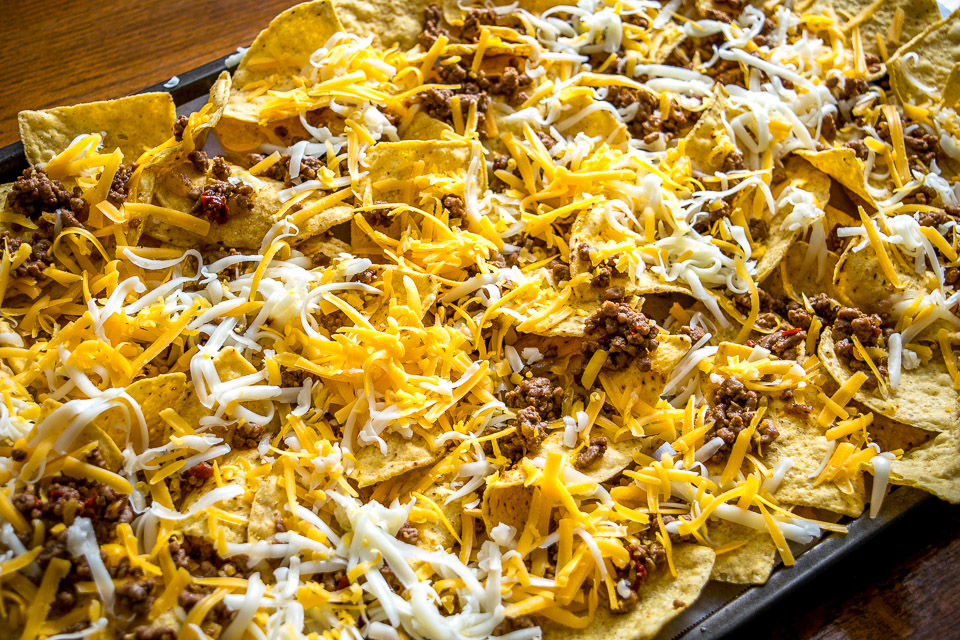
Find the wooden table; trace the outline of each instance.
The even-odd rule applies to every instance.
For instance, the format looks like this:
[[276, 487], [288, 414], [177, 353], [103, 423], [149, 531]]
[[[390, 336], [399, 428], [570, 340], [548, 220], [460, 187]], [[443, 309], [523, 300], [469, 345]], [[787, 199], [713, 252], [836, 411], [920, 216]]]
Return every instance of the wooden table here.
[[[113, 2], [70, 0], [48, 5], [20, 0], [6, 1], [0, 27], [0, 146], [17, 140], [16, 111], [122, 96], [155, 84], [234, 51], [240, 45], [247, 46], [272, 17], [291, 4], [288, 0], [234, 0], [228, 3], [209, 0], [168, 0]], [[841, 639], [940, 638], [960, 637], [960, 508], [936, 505], [925, 523], [903, 523], [896, 534], [861, 550], [831, 570], [827, 576], [803, 588], [785, 609], [763, 617], [755, 624], [747, 638]]]

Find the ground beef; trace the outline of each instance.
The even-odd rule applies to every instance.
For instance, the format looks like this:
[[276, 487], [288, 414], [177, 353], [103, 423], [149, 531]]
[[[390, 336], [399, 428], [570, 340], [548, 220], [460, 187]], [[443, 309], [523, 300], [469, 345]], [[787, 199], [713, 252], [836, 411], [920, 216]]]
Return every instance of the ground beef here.
[[[854, 335], [865, 347], [881, 347], [880, 342], [884, 335], [881, 316], [874, 314], [868, 315], [855, 308], [847, 307], [840, 307], [836, 313], [836, 318], [833, 324], [832, 334], [835, 344], [835, 350], [837, 355], [847, 368], [853, 371], [864, 371], [868, 377], [866, 384], [872, 387], [876, 386], [877, 382], [868, 364], [856, 357], [856, 349], [853, 339]], [[873, 360], [881, 376], [887, 377], [887, 356]]]
[[229, 577], [237, 575], [243, 577], [247, 577], [254, 572], [246, 568], [246, 556], [240, 555], [225, 559], [217, 555], [214, 543], [201, 537], [189, 536], [183, 538], [182, 542], [172, 535], [168, 540], [168, 549], [175, 565], [186, 569], [193, 575], [205, 577], [225, 576]]
[[206, 173], [209, 168], [209, 161], [207, 153], [201, 150], [196, 150], [189, 153], [187, 157], [188, 160], [199, 173]]
[[603, 457], [607, 448], [607, 437], [600, 436], [591, 439], [588, 447], [580, 452], [575, 460], [574, 465], [577, 469], [587, 468]]
[[805, 330], [809, 329], [812, 319], [811, 314], [803, 308], [798, 305], [794, 308], [790, 308], [787, 313], [787, 318], [792, 326]]
[[423, 29], [418, 37], [419, 42], [423, 49], [428, 50], [432, 47], [440, 35], [448, 35], [447, 29], [442, 26], [444, 23], [442, 12], [438, 4], [430, 4], [424, 9], [425, 17], [425, 21]]
[[559, 259], [555, 259], [551, 262], [550, 267], [551, 273], [554, 284], [558, 285], [563, 282], [569, 280], [571, 276], [570, 268], [568, 264]]
[[625, 598], [617, 592], [618, 603], [616, 607], [612, 607], [613, 613], [628, 613], [638, 602], [638, 591], [647, 578], [667, 562], [666, 549], [658, 542], [652, 539], [642, 541], [638, 544], [627, 544], [627, 550], [630, 556], [630, 560], [624, 569], [617, 568], [616, 583], [625, 580], [631, 586], [628, 594]]
[[835, 140], [837, 133], [836, 119], [833, 113], [828, 113], [822, 118], [821, 133], [822, 137], [828, 142], [832, 142]]
[[59, 180], [51, 180], [43, 168], [27, 168], [14, 182], [12, 188], [7, 197], [7, 207], [15, 213], [25, 216], [33, 220], [39, 219], [43, 213], [59, 213], [63, 227], [82, 227], [89, 215], [89, 205], [82, 197], [82, 190], [78, 186], [69, 191]]
[[825, 294], [821, 293], [808, 300], [810, 305], [816, 315], [827, 320], [827, 323], [832, 323], [836, 316], [838, 305], [834, 300]]
[[688, 326], [682, 326], [678, 331], [678, 335], [685, 335], [689, 337], [692, 343], [696, 343], [706, 335], [706, 331], [702, 328], [698, 326], [694, 327]]
[[214, 177], [218, 180], [223, 181], [227, 181], [231, 174], [231, 169], [222, 156], [214, 157], [211, 170]]
[[534, 451], [539, 447], [546, 435], [543, 421], [536, 408], [528, 406], [519, 410], [513, 423], [517, 430], [508, 438], [502, 438], [498, 441], [501, 452], [504, 456], [513, 461], [517, 461], [529, 452]]
[[497, 14], [493, 9], [483, 8], [474, 8], [468, 10], [467, 15], [465, 16], [461, 32], [461, 38], [462, 42], [475, 44], [479, 41], [480, 35], [481, 27], [485, 25], [496, 25], [497, 19]]
[[706, 212], [701, 211], [697, 216], [702, 216], [705, 212], [708, 217], [699, 219], [693, 226], [694, 230], [702, 234], [710, 233], [715, 223], [724, 218], [728, 218], [731, 208], [730, 202], [723, 200], [717, 200], [709, 206], [714, 207]]
[[118, 208], [126, 199], [129, 186], [129, 182], [132, 175], [138, 166], [135, 162], [128, 167], [121, 165], [118, 169], [113, 179], [106, 200]]
[[230, 200], [235, 204], [234, 214], [249, 210], [252, 200], [253, 188], [240, 182], [235, 185], [228, 182], [217, 180], [212, 180], [203, 187], [199, 194], [190, 193], [198, 198], [191, 212], [193, 215], [205, 217], [208, 221], [224, 224], [231, 215]]
[[[762, 313], [775, 313], [782, 316], [787, 313], [788, 302], [781, 298], [772, 295], [761, 287], [757, 287], [759, 303], [759, 311]], [[751, 297], [749, 293], [735, 294], [732, 297], [735, 305], [739, 311], [747, 316], [752, 310]]]
[[47, 530], [60, 523], [70, 525], [76, 517], [88, 517], [93, 524], [98, 541], [105, 543], [114, 540], [116, 524], [131, 522], [134, 514], [126, 496], [119, 494], [109, 487], [87, 479], [72, 478], [67, 476], [57, 476], [38, 488], [33, 485], [13, 495], [14, 506], [29, 520], [40, 519], [46, 524]]
[[772, 354], [781, 359], [797, 360], [799, 353], [799, 348], [806, 340], [807, 332], [800, 328], [792, 328], [794, 329], [781, 330], [762, 337], [759, 341], [759, 345], [764, 348], [769, 350]]
[[134, 628], [132, 631], [123, 635], [124, 640], [175, 640], [177, 637], [177, 631], [171, 627], [142, 625]]
[[264, 426], [248, 422], [242, 424], [237, 426], [233, 433], [232, 445], [236, 449], [253, 449], [257, 447], [262, 439], [265, 431]]
[[521, 616], [519, 617], [506, 617], [493, 629], [492, 636], [496, 637], [506, 635], [515, 631], [532, 628], [537, 626], [536, 620], [528, 616]]
[[843, 147], [851, 149], [854, 151], [857, 158], [864, 160], [868, 157], [868, 148], [862, 140], [856, 140], [844, 143]]
[[456, 219], [463, 218], [466, 214], [465, 204], [463, 198], [455, 195], [444, 195], [441, 202], [444, 209], [448, 211], [450, 219]]
[[123, 611], [139, 615], [146, 614], [152, 606], [154, 599], [152, 592], [155, 586], [154, 579], [145, 579], [143, 580], [132, 580], [117, 586], [115, 594], [118, 603]]
[[549, 379], [544, 377], [536, 377], [523, 380], [520, 384], [506, 394], [506, 402], [508, 406], [516, 408], [531, 407], [536, 410], [541, 419], [556, 419], [562, 414], [562, 407], [564, 396], [564, 391], [562, 387], [553, 385]]
[[187, 116], [181, 115], [176, 118], [174, 125], [174, 137], [176, 141], [182, 141], [184, 132], [189, 120]]
[[418, 530], [410, 522], [405, 522], [398, 531], [397, 538], [401, 541], [411, 545], [417, 544], [418, 540]]
[[658, 346], [657, 337], [659, 330], [654, 321], [649, 321], [645, 315], [624, 304], [606, 300], [596, 312], [587, 318], [585, 329], [584, 340], [581, 346], [582, 351], [588, 359], [598, 350], [605, 350], [609, 354], [604, 366], [618, 370], [626, 368], [630, 363], [635, 362], [641, 371], [649, 371], [652, 366], [650, 355]]
[[668, 117], [664, 118], [660, 108], [660, 101], [657, 96], [648, 91], [612, 85], [607, 92], [605, 100], [618, 109], [623, 109], [633, 104], [637, 105], [636, 115], [629, 125], [629, 129], [632, 135], [648, 144], [654, 143], [661, 135], [666, 142], [681, 136], [696, 123], [699, 113], [686, 110], [674, 103], [671, 108]]
[[[735, 378], [731, 377], [724, 380], [715, 392], [713, 405], [708, 409], [707, 419], [715, 422], [705, 438], [709, 441], [715, 437], [723, 438], [724, 443], [720, 451], [728, 450], [736, 440], [739, 433], [748, 427], [755, 415], [760, 400], [757, 392], [747, 389], [744, 384]], [[758, 426], [751, 443], [754, 446], [767, 444], [775, 439], [779, 434], [771, 421], [763, 420]]]
[[[290, 155], [282, 154], [276, 162], [262, 172], [263, 176], [282, 182], [287, 186], [293, 185], [289, 175]], [[304, 156], [301, 160], [299, 175], [301, 182], [316, 179], [320, 171], [326, 163], [320, 158], [309, 156]], [[262, 154], [255, 154], [248, 155], [248, 166], [253, 166], [267, 157]]]

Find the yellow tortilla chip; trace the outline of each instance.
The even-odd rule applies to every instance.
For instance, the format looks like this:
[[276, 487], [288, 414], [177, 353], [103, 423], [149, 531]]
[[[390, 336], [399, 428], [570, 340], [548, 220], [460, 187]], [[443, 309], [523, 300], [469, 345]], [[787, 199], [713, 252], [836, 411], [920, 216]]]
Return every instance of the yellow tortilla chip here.
[[851, 243], [841, 256], [835, 268], [834, 275], [835, 290], [840, 301], [850, 306], [856, 307], [867, 313], [891, 313], [894, 300], [905, 298], [911, 298], [929, 293], [924, 277], [899, 261], [888, 251], [889, 257], [897, 276], [899, 287], [895, 287], [882, 271], [879, 260], [873, 246], [869, 244], [860, 251], [852, 251], [856, 243]]
[[95, 102], [35, 111], [21, 111], [18, 117], [19, 128], [26, 158], [31, 165], [47, 162], [66, 148], [79, 134], [104, 133], [103, 148], [109, 152], [118, 147], [123, 154], [125, 163], [133, 163], [143, 152], [160, 144], [172, 136], [176, 114], [172, 96], [167, 93], [144, 93], [114, 100]]
[[[440, 549], [447, 550], [453, 548], [456, 543], [456, 539], [444, 523], [438, 521], [417, 522], [413, 523], [418, 533], [417, 546], [429, 551]], [[434, 484], [422, 494], [437, 505], [450, 523], [454, 531], [461, 532], [462, 528], [462, 500], [455, 500], [448, 504], [444, 502], [452, 492], [443, 486]], [[419, 500], [418, 506], [428, 508]]]
[[799, 149], [796, 153], [822, 172], [834, 179], [872, 209], [877, 209], [876, 203], [867, 188], [865, 167], [852, 148], [838, 148], [814, 152]]
[[923, 101], [934, 95], [942, 95], [948, 78], [956, 62], [960, 46], [960, 12], [955, 11], [946, 17], [931, 24], [896, 51], [887, 63], [891, 87], [902, 102]]
[[[769, 222], [769, 237], [759, 243], [763, 247], [758, 256], [755, 279], [759, 282], [767, 278], [779, 264], [800, 234], [800, 231], [791, 231], [783, 227], [784, 220], [793, 212], [793, 206], [786, 204], [779, 208], [776, 214]], [[831, 183], [830, 177], [801, 159], [792, 158], [787, 161], [785, 168], [790, 177], [781, 185], [783, 190], [790, 187], [812, 193], [818, 207], [824, 208], [829, 200]], [[749, 203], [755, 199], [754, 190], [745, 189], [740, 192], [741, 196], [733, 206], [746, 208], [745, 220], [755, 219], [757, 216], [751, 214]]]
[[[918, 34], [929, 25], [939, 20], [941, 16], [937, 3], [933, 0], [888, 0], [878, 3], [868, 0], [828, 0], [815, 3], [806, 13], [819, 14], [827, 6], [831, 6], [840, 18], [840, 26], [850, 35], [854, 25], [858, 26], [865, 53], [880, 54], [877, 38], [878, 34], [885, 43], [887, 50], [892, 54], [902, 45]], [[888, 37], [888, 33], [898, 9], [902, 11], [904, 16], [898, 41], [891, 41]]]
[[377, 444], [360, 446], [353, 452], [357, 462], [348, 476], [357, 481], [359, 488], [367, 487], [393, 478], [411, 470], [423, 467], [437, 460], [441, 452], [432, 450], [426, 440], [415, 432], [409, 440], [398, 433], [391, 431], [385, 431], [379, 435], [386, 443], [387, 453], [383, 454]]
[[818, 508], [855, 517], [860, 515], [864, 508], [864, 489], [862, 476], [857, 478], [853, 494], [844, 494], [838, 486], [830, 482], [825, 482], [815, 486], [814, 473], [828, 453], [828, 443], [823, 430], [815, 421], [818, 409], [808, 415], [798, 415], [785, 410], [786, 403], [776, 399], [770, 403], [766, 416], [772, 419], [780, 435], [768, 447], [762, 459], [764, 465], [771, 469], [782, 459], [789, 457], [793, 463], [774, 495], [780, 503], [785, 504]]
[[665, 569], [647, 579], [638, 590], [639, 599], [636, 607], [627, 613], [612, 613], [605, 607], [598, 608], [593, 622], [585, 629], [572, 633], [570, 628], [551, 623], [543, 624], [543, 640], [560, 640], [575, 637], [581, 640], [644, 640], [654, 638], [664, 626], [694, 602], [710, 578], [711, 571], [716, 556], [711, 548], [696, 545], [683, 544], [673, 547], [673, 558], [678, 577], [674, 577]]
[[277, 532], [277, 520], [281, 517], [286, 499], [286, 492], [279, 484], [277, 475], [271, 474], [260, 477], [250, 509], [247, 530], [247, 536], [248, 542], [253, 543], [268, 539]]
[[744, 544], [730, 551], [718, 554], [712, 570], [711, 579], [732, 584], [765, 584], [777, 562], [777, 552], [776, 547], [768, 533], [750, 528], [728, 521], [723, 520], [709, 529], [710, 540], [718, 547], [734, 543], [744, 542]]
[[[399, 306], [413, 310], [412, 304], [419, 306], [419, 319], [422, 320], [427, 311], [432, 307], [437, 298], [440, 286], [439, 279], [434, 276], [418, 273], [397, 267], [375, 265], [370, 268], [378, 272], [377, 279], [381, 281], [384, 292], [383, 296], [378, 297], [379, 304], [374, 312], [370, 316], [370, 323], [382, 330], [386, 328], [392, 308]], [[406, 287], [406, 280], [411, 281], [417, 292], [418, 302], [412, 299]]]
[[[573, 467], [578, 471], [598, 483], [604, 482], [616, 476], [633, 462], [632, 452], [642, 445], [637, 439], [628, 438], [615, 443], [611, 437], [607, 437], [607, 448], [603, 456], [590, 465], [582, 468]], [[543, 441], [539, 450], [536, 455], [543, 456], [551, 452], [558, 452], [570, 454], [573, 450], [566, 447], [563, 443], [563, 430], [550, 433]], [[592, 438], [601, 434], [596, 429], [591, 434]]]
[[217, 129], [218, 138], [222, 139], [228, 147], [236, 149], [236, 141], [231, 134], [235, 131], [240, 131], [239, 137], [249, 136], [257, 130], [237, 128], [238, 123], [260, 123], [260, 109], [273, 98], [268, 93], [252, 96], [251, 83], [268, 80], [274, 90], [287, 90], [294, 86], [294, 77], [299, 75], [313, 52], [324, 46], [331, 36], [342, 30], [331, 0], [318, 0], [294, 6], [273, 19], [267, 27], [260, 33], [244, 56], [233, 76], [233, 87], [221, 122]]
[[[960, 400], [942, 358], [937, 354], [914, 370], [902, 369], [898, 387], [889, 391], [888, 397], [884, 397], [879, 389], [871, 390], [860, 389], [854, 397], [872, 410], [899, 422], [929, 431], [954, 431], [960, 423]], [[852, 374], [842, 363], [836, 353], [831, 329], [823, 329], [817, 353], [823, 366], [841, 386]]]
[[[366, 162], [369, 168], [367, 182], [372, 186], [372, 201], [385, 201], [391, 203], [404, 203], [414, 206], [420, 206], [419, 189], [414, 186], [413, 179], [433, 175], [457, 178], [463, 180], [469, 174], [471, 159], [484, 154], [478, 142], [409, 140], [400, 142], [384, 142], [373, 147], [366, 153]], [[476, 168], [477, 173], [474, 177], [482, 193], [487, 187], [486, 164], [481, 161]]]
[[729, 137], [722, 118], [727, 106], [727, 100], [720, 94], [710, 107], [706, 109], [692, 130], [682, 139], [681, 143], [683, 152], [688, 156], [695, 172], [711, 175], [722, 170], [724, 161], [730, 153], [737, 150], [735, 145]]
[[920, 488], [954, 504], [960, 503], [960, 431], [955, 430], [938, 434], [935, 439], [905, 454], [902, 459], [891, 462], [891, 483]]
[[[169, 373], [150, 378], [143, 378], [126, 387], [126, 391], [140, 406], [147, 428], [149, 444], [140, 443], [139, 427], [132, 415], [132, 423], [129, 438], [142, 449], [148, 446], [153, 447], [161, 445], [165, 442], [166, 425], [158, 414], [164, 409], [176, 405], [186, 393], [187, 385], [186, 375], [182, 373]], [[124, 426], [124, 418], [120, 409], [111, 409], [100, 416], [96, 422], [121, 449], [126, 446], [129, 437]]]
[[[219, 531], [223, 531], [224, 538], [228, 542], [240, 543], [247, 542], [247, 529], [252, 504], [244, 499], [245, 495], [241, 494], [232, 498], [218, 502], [216, 508], [243, 521], [242, 523], [223, 520], [218, 520], [216, 525]], [[221, 475], [224, 479], [223, 486], [235, 484], [246, 489], [250, 481], [247, 477], [248, 473], [259, 461], [259, 454], [255, 451], [243, 451], [233, 450], [219, 459], [218, 464]], [[197, 513], [178, 523], [178, 527], [184, 535], [217, 540], [219, 535], [210, 529], [211, 519], [204, 508]], [[189, 494], [183, 501], [180, 512], [188, 512], [190, 507], [217, 486], [214, 479], [210, 478], [198, 489]]]
[[374, 46], [384, 49], [397, 44], [402, 51], [410, 49], [418, 45], [418, 36], [423, 31], [425, 9], [433, 0], [417, 0], [413, 2], [402, 0], [334, 0], [336, 14], [345, 31], [364, 37], [372, 37]]
[[[259, 249], [264, 237], [278, 220], [277, 214], [283, 206], [278, 193], [285, 188], [282, 182], [260, 176], [253, 184], [249, 207], [242, 210], [233, 198], [227, 203], [232, 212], [224, 223], [212, 222], [206, 235], [202, 236], [181, 227], [152, 218], [143, 222], [143, 233], [163, 242], [182, 247], [196, 246], [253, 249]], [[208, 178], [189, 163], [152, 168], [144, 174], [155, 176], [156, 182], [150, 194], [143, 194], [143, 198], [151, 197], [157, 205], [187, 213], [191, 212], [196, 201], [188, 195], [191, 189], [201, 189]], [[319, 212], [300, 224], [297, 242], [320, 234], [336, 225], [351, 219], [353, 210], [346, 206], [335, 206]], [[328, 192], [316, 191], [300, 202], [305, 208], [322, 199]], [[229, 165], [234, 175], [244, 171], [240, 166]]]

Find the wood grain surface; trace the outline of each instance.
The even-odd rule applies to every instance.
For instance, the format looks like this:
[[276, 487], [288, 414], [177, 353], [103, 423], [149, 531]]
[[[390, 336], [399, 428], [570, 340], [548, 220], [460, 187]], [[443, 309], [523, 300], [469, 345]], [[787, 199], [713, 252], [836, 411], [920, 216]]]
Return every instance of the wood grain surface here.
[[[119, 1], [67, 0], [58, 3], [14, 0], [3, 0], [0, 36], [0, 146], [17, 140], [16, 112], [24, 108], [39, 108], [123, 96], [163, 81], [250, 44], [260, 29], [276, 14], [291, 4], [290, 0], [163, 0]], [[901, 523], [893, 534], [862, 549], [792, 597], [788, 605], [759, 619], [744, 638], [827, 639], [960, 638], [960, 509], [938, 504], [925, 511], [922, 522]]]

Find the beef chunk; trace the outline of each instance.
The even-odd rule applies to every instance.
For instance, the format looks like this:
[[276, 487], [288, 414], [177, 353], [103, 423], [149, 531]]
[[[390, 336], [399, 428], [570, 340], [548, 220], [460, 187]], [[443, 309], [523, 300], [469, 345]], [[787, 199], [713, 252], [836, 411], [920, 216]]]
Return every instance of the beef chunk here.
[[603, 303], [598, 311], [587, 318], [585, 332], [585, 338], [581, 348], [586, 357], [590, 359], [597, 350], [605, 350], [608, 354], [605, 366], [615, 369], [623, 369], [633, 362], [637, 363], [641, 371], [649, 371], [652, 366], [650, 355], [658, 346], [657, 337], [659, 330], [655, 323], [639, 312], [625, 304], [607, 300]]

